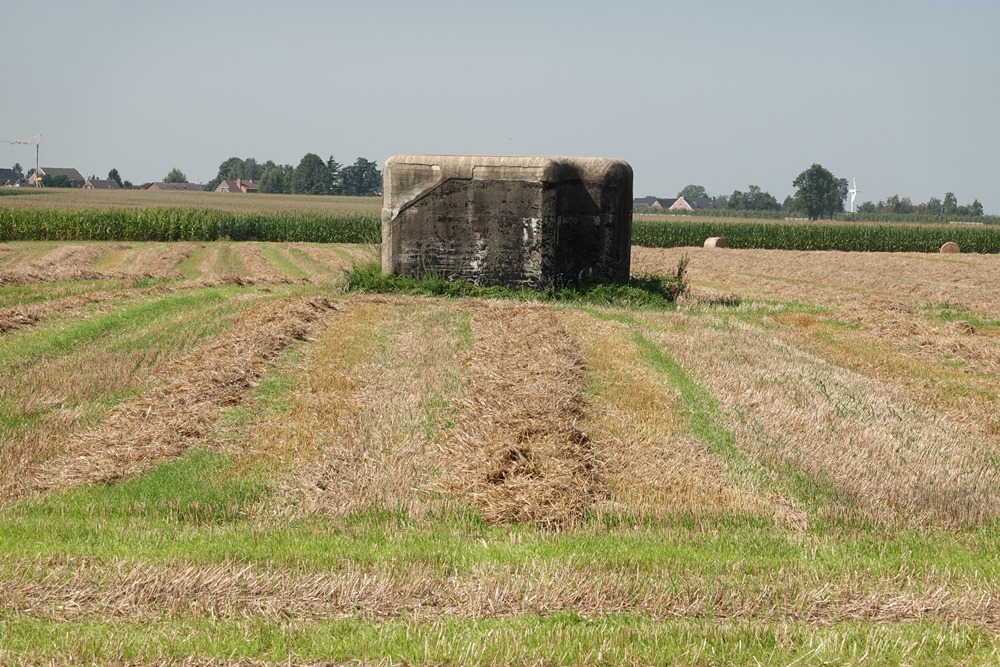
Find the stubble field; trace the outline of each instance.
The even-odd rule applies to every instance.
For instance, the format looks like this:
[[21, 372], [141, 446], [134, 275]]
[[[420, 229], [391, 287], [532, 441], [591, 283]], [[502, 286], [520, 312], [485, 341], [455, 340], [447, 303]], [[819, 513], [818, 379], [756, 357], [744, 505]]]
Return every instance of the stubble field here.
[[635, 309], [357, 294], [344, 291], [343, 270], [378, 256], [371, 245], [220, 243], [0, 243], [0, 661], [18, 664], [762, 664], [993, 664], [1000, 660], [1000, 418], [997, 390], [1000, 367], [1000, 256], [633, 248], [633, 271], [670, 273], [687, 252], [692, 293], [672, 310]]

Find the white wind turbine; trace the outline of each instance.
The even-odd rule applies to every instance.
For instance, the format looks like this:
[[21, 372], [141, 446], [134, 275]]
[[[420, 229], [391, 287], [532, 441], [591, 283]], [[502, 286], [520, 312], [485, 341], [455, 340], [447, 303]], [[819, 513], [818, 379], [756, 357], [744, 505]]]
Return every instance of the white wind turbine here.
[[855, 201], [857, 194], [861, 191], [857, 188], [855, 179], [852, 176], [852, 185], [848, 192], [850, 200], [850, 213], [855, 213]]

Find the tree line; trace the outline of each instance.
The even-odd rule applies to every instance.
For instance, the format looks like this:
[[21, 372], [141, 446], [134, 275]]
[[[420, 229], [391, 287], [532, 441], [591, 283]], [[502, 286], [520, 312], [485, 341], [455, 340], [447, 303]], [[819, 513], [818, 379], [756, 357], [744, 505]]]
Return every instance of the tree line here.
[[[716, 208], [734, 211], [756, 211], [780, 213], [790, 217], [807, 217], [814, 220], [823, 217], [832, 218], [834, 214], [843, 211], [843, 203], [848, 191], [847, 179], [837, 178], [819, 164], [814, 164], [800, 174], [792, 181], [796, 191], [794, 195], [787, 197], [783, 203], [779, 203], [775, 197], [758, 186], [750, 184], [747, 191], [734, 190], [731, 195], [720, 195], [712, 198]], [[708, 197], [703, 186], [691, 184], [682, 189], [678, 194], [687, 198]]]
[[[823, 218], [833, 218], [835, 214], [844, 212], [844, 203], [850, 187], [846, 178], [838, 178], [819, 164], [814, 164], [800, 174], [791, 182], [797, 191], [779, 204], [776, 198], [756, 185], [750, 185], [747, 191], [734, 190], [733, 194], [710, 197], [716, 208], [733, 211], [751, 211], [770, 212], [788, 217], [807, 217], [812, 220]], [[947, 192], [943, 200], [933, 197], [925, 204], [913, 204], [909, 198], [895, 195], [884, 201], [862, 203], [857, 209], [857, 214], [869, 214], [899, 216], [917, 215], [979, 217], [984, 215], [982, 204], [976, 198], [971, 205], [959, 205], [954, 193]], [[691, 183], [678, 193], [678, 197], [694, 198], [709, 197], [704, 187]]]
[[375, 162], [359, 156], [353, 164], [345, 166], [338, 163], [332, 155], [325, 161], [316, 153], [306, 153], [296, 167], [289, 164], [277, 164], [270, 160], [260, 163], [254, 158], [231, 157], [220, 164], [216, 177], [206, 185], [206, 190], [213, 190], [225, 179], [240, 179], [256, 181], [260, 193], [367, 196], [381, 194], [382, 175]]
[[895, 195], [876, 203], [869, 201], [865, 202], [858, 207], [857, 212], [867, 214], [904, 216], [909, 215], [923, 215], [969, 217], [980, 217], [984, 215], [982, 204], [976, 198], [970, 205], [959, 205], [957, 198], [952, 192], [946, 192], [943, 200], [932, 196], [927, 202], [914, 204], [908, 197], [902, 197]]
[[[352, 165], [341, 165], [331, 156], [325, 161], [314, 153], [307, 153], [295, 167], [289, 164], [277, 164], [270, 160], [260, 163], [254, 158], [231, 157], [220, 164], [216, 177], [205, 186], [206, 191], [214, 191], [223, 180], [232, 179], [252, 180], [257, 183], [258, 191], [264, 193], [369, 196], [381, 194], [382, 173], [375, 162], [359, 156]], [[163, 183], [189, 183], [188, 178], [180, 169], [173, 167], [164, 178]], [[50, 176], [45, 179], [45, 187], [72, 187], [69, 179], [64, 176]], [[117, 169], [112, 168], [107, 179], [114, 181], [122, 188], [129, 189], [134, 187], [131, 182], [122, 179]], [[13, 169], [20, 179], [25, 179], [22, 166], [15, 164]], [[97, 180], [96, 175], [90, 175], [89, 180]]]

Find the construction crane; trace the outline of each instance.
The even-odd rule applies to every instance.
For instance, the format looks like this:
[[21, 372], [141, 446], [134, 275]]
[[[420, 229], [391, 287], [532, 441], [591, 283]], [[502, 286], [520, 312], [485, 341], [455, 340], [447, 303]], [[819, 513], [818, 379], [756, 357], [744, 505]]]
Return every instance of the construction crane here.
[[29, 145], [34, 144], [36, 148], [36, 152], [35, 187], [40, 187], [41, 185], [39, 177], [39, 151], [42, 135], [38, 134], [26, 140], [2, 140], [6, 143], [13, 145]]

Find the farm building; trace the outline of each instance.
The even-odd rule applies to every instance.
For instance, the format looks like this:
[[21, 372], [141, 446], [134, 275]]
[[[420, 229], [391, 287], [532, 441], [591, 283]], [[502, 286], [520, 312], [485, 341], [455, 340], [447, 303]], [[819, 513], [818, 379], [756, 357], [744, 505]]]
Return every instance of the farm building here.
[[622, 160], [595, 158], [407, 155], [388, 158], [383, 171], [382, 272], [414, 276], [433, 271], [449, 278], [463, 278], [478, 284], [541, 285], [591, 274], [615, 278], [628, 278], [630, 265], [632, 198], [632, 168]]
[[[46, 177], [50, 178], [58, 176], [65, 176], [69, 181], [72, 188], [82, 188], [87, 180], [75, 168], [50, 168], [39, 168], [38, 172], [42, 175], [41, 184], [44, 188]], [[37, 173], [32, 173], [27, 182], [30, 185], [35, 185]]]
[[692, 210], [707, 210], [720, 208], [712, 197], [687, 197], [681, 196], [676, 199], [668, 208], [675, 211], [682, 210], [694, 211]]
[[13, 169], [0, 168], [0, 187], [15, 187], [21, 184], [23, 180]]
[[88, 179], [83, 186], [84, 189], [99, 190], [119, 190], [120, 186], [116, 181], [112, 180]]
[[649, 196], [647, 197], [633, 199], [633, 207], [643, 207], [658, 210], [663, 210], [670, 209], [677, 200], [674, 198], [666, 198]]
[[254, 193], [258, 192], [258, 182], [251, 179], [227, 179], [222, 181], [213, 192], [230, 193]]

